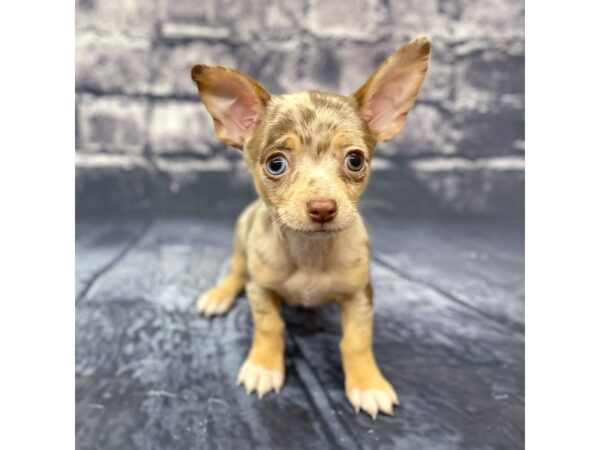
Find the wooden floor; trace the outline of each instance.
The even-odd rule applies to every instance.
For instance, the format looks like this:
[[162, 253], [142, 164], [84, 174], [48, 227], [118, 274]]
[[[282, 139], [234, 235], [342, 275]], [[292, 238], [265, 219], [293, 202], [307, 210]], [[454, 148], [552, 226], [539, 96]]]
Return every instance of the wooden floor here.
[[226, 273], [234, 221], [204, 222], [197, 219], [85, 221], [77, 223], [76, 324], [76, 437], [78, 449], [336, 449], [518, 449], [524, 446], [524, 275], [523, 234], [519, 224], [391, 219], [368, 220], [373, 246], [372, 275], [375, 293], [374, 350], [382, 370], [398, 391], [401, 403], [394, 417], [380, 416], [375, 422], [364, 413], [356, 415], [345, 397], [338, 345], [341, 327], [333, 305], [315, 311], [286, 309], [286, 384], [279, 395], [270, 394], [260, 401], [234, 384], [250, 343], [252, 328], [247, 300], [242, 296], [226, 317], [209, 320], [194, 315], [196, 296]]

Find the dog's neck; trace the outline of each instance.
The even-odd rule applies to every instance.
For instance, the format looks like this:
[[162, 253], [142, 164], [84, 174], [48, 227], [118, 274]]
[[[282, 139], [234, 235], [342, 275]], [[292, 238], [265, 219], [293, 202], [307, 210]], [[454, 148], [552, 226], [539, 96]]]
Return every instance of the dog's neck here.
[[272, 225], [277, 232], [280, 243], [296, 267], [301, 268], [309, 268], [317, 270], [322, 270], [326, 268], [334, 247], [344, 232], [328, 233], [305, 233], [296, 231], [289, 229], [282, 225], [271, 215], [270, 219]]
[[332, 249], [339, 238], [339, 233], [332, 233], [324, 235], [311, 235], [280, 228], [283, 243], [291, 259], [297, 267], [306, 268], [312, 268], [316, 270], [322, 270], [326, 268], [330, 259]]

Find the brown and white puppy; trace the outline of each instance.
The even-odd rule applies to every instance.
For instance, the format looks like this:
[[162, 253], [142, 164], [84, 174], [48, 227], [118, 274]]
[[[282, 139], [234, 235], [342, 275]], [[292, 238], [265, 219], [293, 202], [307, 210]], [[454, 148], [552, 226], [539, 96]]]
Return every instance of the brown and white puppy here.
[[391, 54], [356, 92], [350, 96], [314, 91], [277, 96], [272, 96], [253, 79], [235, 70], [219, 66], [195, 65], [192, 70], [192, 78], [197, 85], [201, 99], [213, 118], [217, 135], [222, 142], [240, 149], [251, 172], [259, 198], [244, 210], [237, 222], [231, 271], [221, 283], [203, 294], [197, 304], [198, 311], [206, 316], [222, 314], [231, 307], [239, 293], [245, 289], [250, 304], [255, 330], [249, 353], [239, 372], [238, 383], [244, 385], [248, 393], [256, 390], [259, 398], [274, 389], [278, 393], [284, 382], [284, 323], [280, 314], [282, 300], [291, 305], [318, 306], [334, 300], [340, 307], [343, 335], [340, 345], [347, 396], [357, 412], [362, 409], [375, 418], [378, 411], [393, 415], [393, 405], [399, 403], [394, 389], [381, 373], [372, 352], [373, 294], [369, 274], [370, 249], [367, 232], [357, 209], [357, 201], [367, 185], [375, 144], [392, 138], [401, 131], [427, 71], [430, 46], [428, 37], [418, 37]]

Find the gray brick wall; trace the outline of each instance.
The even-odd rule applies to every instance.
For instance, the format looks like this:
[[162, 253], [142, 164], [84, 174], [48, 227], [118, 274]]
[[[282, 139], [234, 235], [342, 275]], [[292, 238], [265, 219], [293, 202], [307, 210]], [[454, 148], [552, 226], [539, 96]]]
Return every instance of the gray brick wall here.
[[524, 5], [522, 0], [258, 0], [78, 0], [76, 18], [76, 188], [78, 213], [155, 211], [162, 212], [197, 212], [209, 207], [218, 211], [238, 208], [254, 194], [237, 150], [223, 147], [215, 139], [211, 120], [199, 101], [189, 75], [190, 66], [198, 62], [229, 65], [247, 72], [276, 94], [310, 88], [352, 92], [388, 54], [416, 34], [427, 33], [432, 37], [433, 53], [429, 73], [416, 106], [409, 116], [403, 135], [379, 147], [374, 176], [364, 202], [409, 213], [429, 211], [464, 214], [522, 214], [524, 175]]

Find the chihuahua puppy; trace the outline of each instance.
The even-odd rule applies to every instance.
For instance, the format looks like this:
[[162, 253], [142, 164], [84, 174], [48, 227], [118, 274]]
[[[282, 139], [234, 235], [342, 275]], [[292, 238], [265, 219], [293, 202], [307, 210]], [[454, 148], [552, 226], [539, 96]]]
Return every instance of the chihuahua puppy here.
[[272, 390], [279, 392], [284, 382], [284, 323], [280, 314], [282, 302], [311, 308], [333, 300], [340, 308], [343, 335], [340, 345], [347, 397], [357, 412], [362, 409], [375, 419], [379, 411], [391, 415], [398, 399], [394, 389], [381, 373], [372, 351], [373, 293], [369, 273], [370, 251], [368, 234], [357, 209], [357, 202], [367, 185], [374, 148], [378, 142], [389, 140], [401, 131], [426, 74], [431, 44], [427, 37], [418, 37], [392, 53], [355, 93], [349, 96], [317, 91], [272, 96], [257, 82], [241, 72], [221, 66], [195, 65], [191, 73], [202, 101], [213, 119], [217, 136], [223, 143], [240, 149], [252, 175], [259, 198], [245, 209], [238, 219], [230, 273], [220, 284], [204, 293], [197, 302], [198, 313], [210, 316], [226, 313], [244, 288], [249, 301], [255, 330], [249, 353], [239, 372], [238, 384], [243, 384], [249, 394], [255, 390], [260, 398]]

